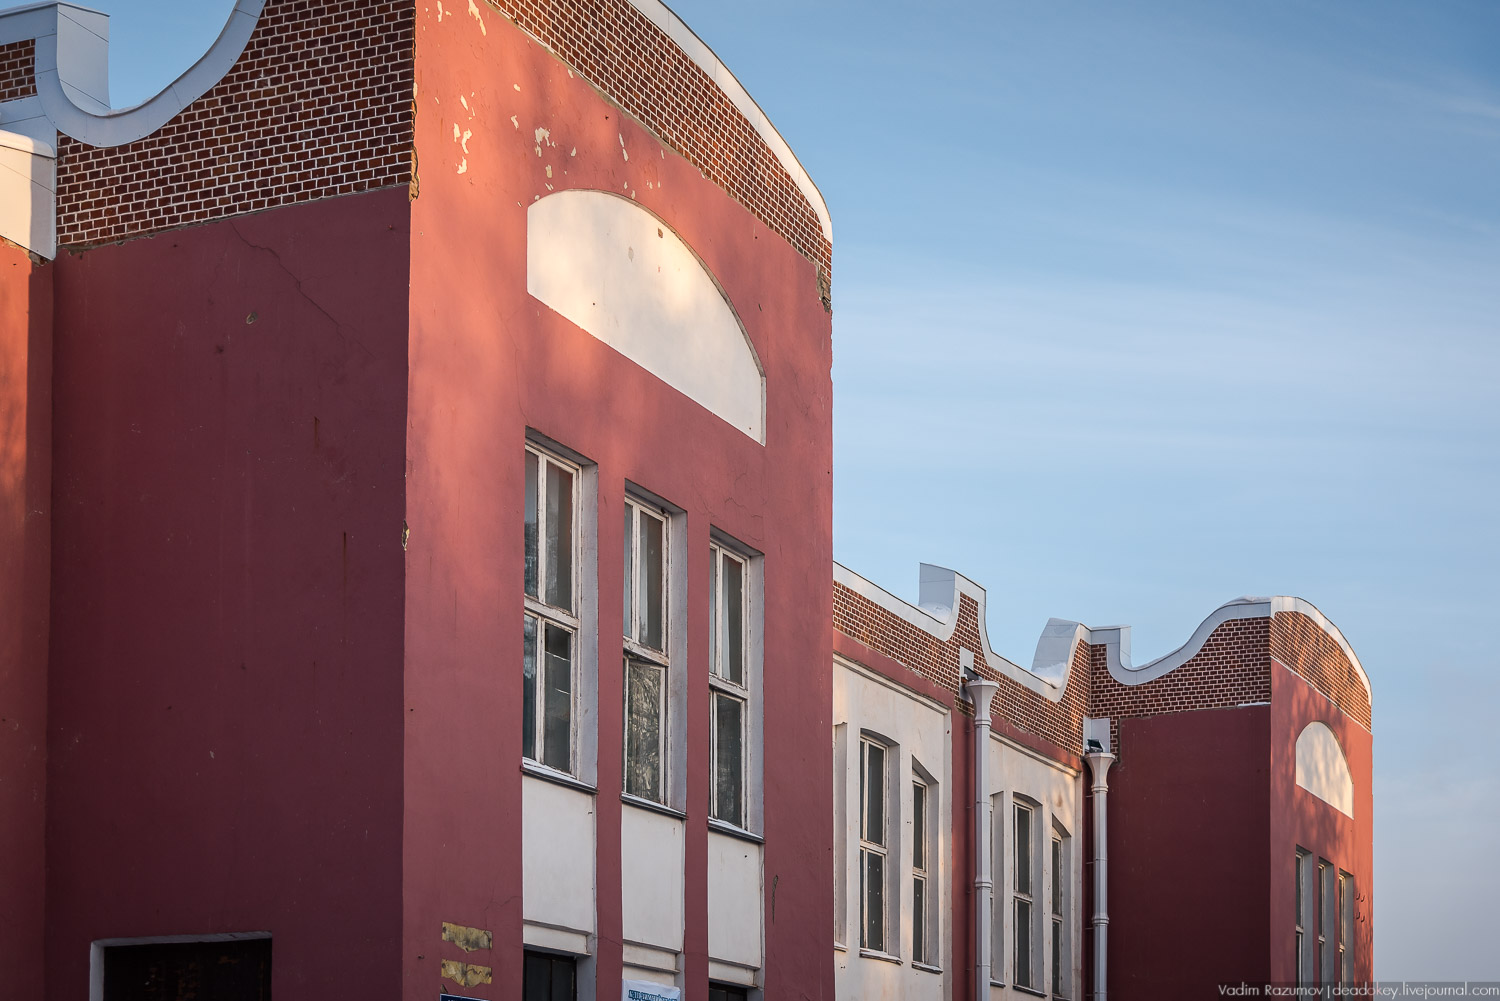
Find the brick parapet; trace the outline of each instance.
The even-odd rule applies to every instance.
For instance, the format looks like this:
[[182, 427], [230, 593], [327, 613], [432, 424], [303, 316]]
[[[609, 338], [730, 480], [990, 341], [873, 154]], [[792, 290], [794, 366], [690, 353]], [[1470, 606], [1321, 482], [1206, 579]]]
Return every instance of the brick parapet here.
[[1372, 709], [1369, 691], [1357, 667], [1333, 638], [1310, 617], [1299, 612], [1282, 611], [1273, 618], [1270, 633], [1270, 656], [1301, 677], [1330, 700], [1342, 711], [1368, 729], [1372, 728]]
[[34, 41], [29, 39], [0, 46], [0, 102], [22, 99], [36, 95], [34, 72]]

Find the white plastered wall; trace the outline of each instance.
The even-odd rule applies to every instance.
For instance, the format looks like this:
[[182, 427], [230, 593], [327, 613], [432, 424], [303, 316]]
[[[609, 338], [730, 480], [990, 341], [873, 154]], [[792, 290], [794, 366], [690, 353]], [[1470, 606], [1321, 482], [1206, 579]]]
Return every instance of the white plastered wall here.
[[991, 986], [991, 999], [1036, 997], [1014, 986], [1014, 919], [1013, 890], [1015, 886], [1014, 807], [1018, 799], [1040, 810], [1035, 849], [1040, 859], [1041, 880], [1033, 897], [1040, 924], [1036, 945], [1036, 986], [1051, 995], [1051, 892], [1055, 876], [1051, 865], [1050, 836], [1056, 826], [1066, 832], [1065, 926], [1069, 939], [1063, 947], [1068, 959], [1067, 997], [1079, 997], [1081, 980], [1082, 876], [1081, 773], [1052, 761], [1004, 737], [992, 734], [990, 745], [991, 796], [994, 807], [992, 846], [997, 857], [993, 858], [995, 943], [992, 955], [992, 978], [1005, 986]]
[[[932, 1001], [951, 998], [951, 983], [947, 973], [918, 968], [912, 963], [911, 838], [913, 759], [936, 781], [928, 808], [929, 823], [936, 825], [936, 844], [929, 840], [932, 857], [928, 870], [929, 907], [935, 911], [936, 934], [932, 936], [931, 965], [946, 971], [952, 962], [951, 873], [952, 838], [951, 715], [940, 706], [840, 657], [834, 660], [834, 709], [835, 739], [844, 745], [833, 749], [835, 761], [841, 765], [834, 775], [834, 816], [844, 818], [844, 829], [836, 832], [835, 872], [836, 920], [842, 915], [842, 927], [836, 928], [835, 973], [836, 997], [844, 1001]], [[862, 731], [878, 735], [895, 746], [892, 760], [899, 794], [891, 799], [889, 853], [900, 892], [887, 900], [887, 923], [893, 947], [887, 958], [861, 953], [859, 934], [859, 741]]]
[[679, 818], [627, 804], [622, 809], [621, 836], [621, 856], [629, 862], [622, 868], [622, 914], [625, 978], [669, 984], [678, 982], [684, 925], [684, 822]]
[[523, 911], [526, 944], [576, 955], [591, 955], [596, 913], [595, 806], [593, 794], [527, 775], [523, 777]]
[[758, 986], [764, 955], [763, 914], [764, 889], [762, 845], [746, 839], [710, 830], [708, 835], [709, 973], [711, 979], [750, 986]]
[[548, 195], [528, 207], [527, 292], [569, 320], [760, 443], [764, 441], [764, 378], [749, 339], [721, 289], [695, 253], [659, 218], [629, 199], [602, 190], [570, 190]]
[[1351, 773], [1341, 746], [1332, 730], [1323, 722], [1313, 721], [1306, 726], [1298, 736], [1295, 747], [1295, 780], [1297, 785], [1353, 819], [1354, 791]]

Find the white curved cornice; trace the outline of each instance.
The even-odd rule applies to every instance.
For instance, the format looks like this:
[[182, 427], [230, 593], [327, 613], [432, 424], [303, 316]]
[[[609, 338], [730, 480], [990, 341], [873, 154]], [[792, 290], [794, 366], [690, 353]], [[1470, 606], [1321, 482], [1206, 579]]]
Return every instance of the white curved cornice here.
[[8, 105], [0, 104], [0, 125], [29, 120], [28, 134], [36, 135], [35, 111], [39, 109], [53, 130], [94, 146], [111, 148], [151, 135], [214, 86], [228, 72], [243, 51], [260, 16], [265, 0], [237, 0], [223, 29], [207, 52], [191, 67], [157, 95], [131, 108], [113, 109], [108, 97], [108, 14], [66, 2], [48, 2], [0, 11], [0, 44], [35, 39], [36, 99], [8, 103], [26, 106], [7, 110]]
[[985, 589], [956, 572], [924, 563], [920, 567], [919, 607], [911, 605], [835, 562], [833, 579], [890, 612], [925, 631], [941, 642], [949, 642], [956, 627], [960, 595], [967, 594], [976, 601], [982, 653], [991, 668], [1055, 702], [1061, 700], [1080, 643], [1104, 646], [1109, 675], [1121, 684], [1135, 686], [1160, 678], [1194, 658], [1221, 623], [1238, 619], [1270, 618], [1283, 613], [1297, 613], [1309, 618], [1338, 645], [1359, 676], [1368, 697], [1371, 693], [1369, 678], [1342, 632], [1309, 601], [1292, 596], [1242, 597], [1223, 604], [1203, 620], [1186, 643], [1169, 653], [1140, 665], [1132, 664], [1130, 649], [1131, 626], [1089, 627], [1072, 620], [1051, 618], [1038, 641], [1030, 670], [994, 653], [987, 638]]

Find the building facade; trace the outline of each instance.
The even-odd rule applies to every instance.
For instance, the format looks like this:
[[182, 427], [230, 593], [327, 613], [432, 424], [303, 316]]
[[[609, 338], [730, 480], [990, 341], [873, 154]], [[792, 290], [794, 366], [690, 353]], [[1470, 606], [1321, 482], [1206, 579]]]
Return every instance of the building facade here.
[[[1054, 622], [1026, 670], [989, 650], [982, 590], [956, 573], [925, 567], [917, 607], [832, 564], [831, 222], [818, 188], [730, 70], [660, 0], [238, 1], [214, 47], [163, 94], [129, 110], [109, 104], [105, 15], [57, 1], [0, 11], [0, 707], [0, 975], [18, 998], [580, 998], [805, 999], [1115, 994], [1140, 997], [1235, 977], [1365, 979], [1370, 971], [1369, 683], [1340, 633], [1308, 605], [1285, 598], [1225, 605], [1178, 654], [1134, 668], [1125, 632]], [[973, 702], [994, 681], [993, 704], [976, 727]], [[1093, 887], [1108, 845], [1108, 907]], [[1107, 800], [1112, 833], [1096, 840], [1095, 811]]]

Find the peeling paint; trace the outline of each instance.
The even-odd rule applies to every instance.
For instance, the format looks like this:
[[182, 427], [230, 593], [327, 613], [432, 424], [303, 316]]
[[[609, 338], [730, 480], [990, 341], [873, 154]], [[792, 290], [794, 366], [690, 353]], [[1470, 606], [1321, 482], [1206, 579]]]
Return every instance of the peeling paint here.
[[441, 974], [443, 978], [451, 980], [463, 987], [472, 987], [481, 984], [492, 984], [492, 967], [468, 964], [453, 960], [441, 960]]
[[461, 175], [467, 172], [468, 169], [466, 157], [457, 167], [457, 173]]
[[460, 129], [457, 123], [454, 123], [453, 128], [453, 138], [456, 142], [460, 137]]
[[442, 921], [442, 940], [456, 945], [465, 952], [471, 952], [483, 949], [493, 949], [493, 933], [489, 930]]
[[515, 91], [520, 92], [522, 87], [518, 83], [514, 83], [513, 87]]
[[437, 1], [437, 19], [440, 24], [445, 14], [446, 13], [440, 0]]
[[460, 138], [461, 148], [466, 155], [469, 152], [467, 148], [467, 143], [473, 134], [471, 130], [464, 130]]
[[516, 115], [511, 115], [510, 119], [514, 127], [518, 130], [520, 128], [518, 119]]
[[545, 166], [545, 172], [547, 177], [550, 178], [553, 176], [552, 168], [550, 164]]
[[465, 96], [461, 94], [460, 99], [461, 104], [467, 111], [469, 108], [469, 106]]
[[622, 134], [620, 134], [619, 139], [622, 151], [622, 156], [627, 163], [629, 159], [628, 152], [625, 147], [625, 142]]
[[478, 7], [473, 0], [468, 0], [468, 12], [478, 23], [481, 30], [481, 34], [487, 37], [487, 30]]
[[577, 152], [576, 147], [574, 147], [570, 152], [570, 156], [575, 157]]

